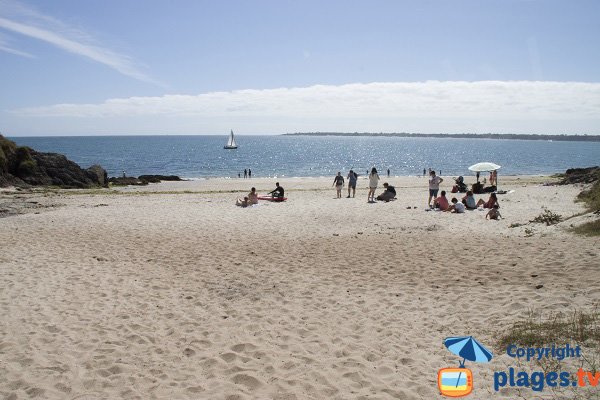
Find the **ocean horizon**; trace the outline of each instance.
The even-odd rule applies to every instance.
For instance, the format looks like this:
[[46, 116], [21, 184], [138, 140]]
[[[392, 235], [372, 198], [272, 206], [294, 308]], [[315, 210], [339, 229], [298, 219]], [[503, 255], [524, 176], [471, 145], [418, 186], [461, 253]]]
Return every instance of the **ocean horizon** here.
[[401, 176], [422, 175], [423, 169], [432, 169], [445, 176], [472, 175], [467, 166], [484, 161], [493, 162], [502, 166], [500, 174], [511, 175], [552, 174], [562, 172], [570, 168], [595, 166], [600, 158], [600, 142], [527, 140], [513, 139], [347, 136], [255, 135], [236, 135], [238, 149], [230, 150], [222, 149], [228, 139], [226, 135], [132, 135], [128, 136], [48, 136], [8, 137], [19, 145], [28, 146], [38, 151], [61, 153], [84, 168], [97, 164], [105, 168], [110, 176], [153, 174], [176, 175], [189, 179], [243, 176], [244, 169], [251, 169], [253, 177], [309, 177], [332, 176], [339, 171], [345, 173], [351, 168], [361, 175], [374, 166], [384, 175], [390, 170], [391, 175]]

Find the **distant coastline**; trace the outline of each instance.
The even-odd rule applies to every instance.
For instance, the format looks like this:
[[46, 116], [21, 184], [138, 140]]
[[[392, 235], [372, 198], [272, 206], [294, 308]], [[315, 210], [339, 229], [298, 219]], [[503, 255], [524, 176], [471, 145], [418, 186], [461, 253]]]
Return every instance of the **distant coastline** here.
[[358, 132], [349, 133], [339, 132], [297, 132], [283, 134], [290, 136], [360, 136], [383, 137], [400, 137], [417, 138], [421, 137], [428, 138], [455, 138], [478, 139], [502, 139], [525, 140], [560, 141], [595, 142], [600, 142], [600, 135], [547, 135], [525, 134], [475, 134], [471, 133], [453, 134], [436, 133], [432, 134], [420, 133], [380, 133]]

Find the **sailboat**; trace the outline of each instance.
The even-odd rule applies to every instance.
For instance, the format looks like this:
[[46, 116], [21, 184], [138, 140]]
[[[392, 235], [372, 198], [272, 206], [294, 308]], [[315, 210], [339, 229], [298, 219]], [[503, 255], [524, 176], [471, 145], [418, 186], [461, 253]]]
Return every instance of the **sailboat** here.
[[237, 145], [235, 141], [234, 135], [232, 130], [231, 130], [227, 143], [224, 147], [224, 149], [237, 149], [238, 146]]

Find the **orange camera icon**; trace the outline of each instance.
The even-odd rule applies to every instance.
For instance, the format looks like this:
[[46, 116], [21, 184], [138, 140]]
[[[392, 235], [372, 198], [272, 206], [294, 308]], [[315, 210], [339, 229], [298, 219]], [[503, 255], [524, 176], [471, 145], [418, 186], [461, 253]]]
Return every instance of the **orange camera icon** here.
[[473, 383], [472, 370], [465, 368], [444, 368], [439, 370], [438, 375], [438, 387], [440, 392], [443, 396], [454, 397], [460, 397], [468, 395], [473, 391]]

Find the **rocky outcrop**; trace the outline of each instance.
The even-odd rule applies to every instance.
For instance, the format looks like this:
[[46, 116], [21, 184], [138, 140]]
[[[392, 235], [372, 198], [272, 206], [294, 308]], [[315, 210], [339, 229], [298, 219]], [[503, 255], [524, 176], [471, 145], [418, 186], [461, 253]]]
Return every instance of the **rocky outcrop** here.
[[564, 173], [559, 176], [563, 179], [558, 183], [564, 185], [568, 184], [583, 183], [587, 184], [596, 182], [596, 181], [600, 180], [600, 167], [596, 166], [595, 167], [581, 168], [577, 168], [569, 169]]
[[101, 166], [96, 164], [92, 166], [85, 170], [89, 177], [93, 180], [97, 180], [100, 186], [107, 187], [108, 185], [108, 176], [106, 170], [104, 170]]
[[150, 183], [158, 183], [162, 181], [183, 181], [179, 176], [171, 175], [142, 175], [136, 178], [134, 177], [112, 177], [107, 180], [112, 184], [116, 186], [139, 185], [146, 185]]
[[147, 185], [148, 183], [147, 181], [143, 181], [135, 177], [128, 177], [125, 176], [121, 177], [110, 177], [108, 181], [111, 185], [116, 186], [142, 185]]
[[87, 188], [107, 185], [106, 171], [97, 165], [85, 170], [75, 163], [67, 159], [64, 155], [53, 153], [43, 153], [24, 146], [18, 146], [13, 142], [0, 135], [0, 186], [14, 185], [18, 186], [29, 185], [36, 186], [41, 185], [50, 186], [58, 186], [64, 188]]
[[182, 180], [179, 176], [171, 175], [142, 175], [138, 177], [139, 180], [148, 182], [149, 183], [158, 183], [162, 181], [182, 181]]

